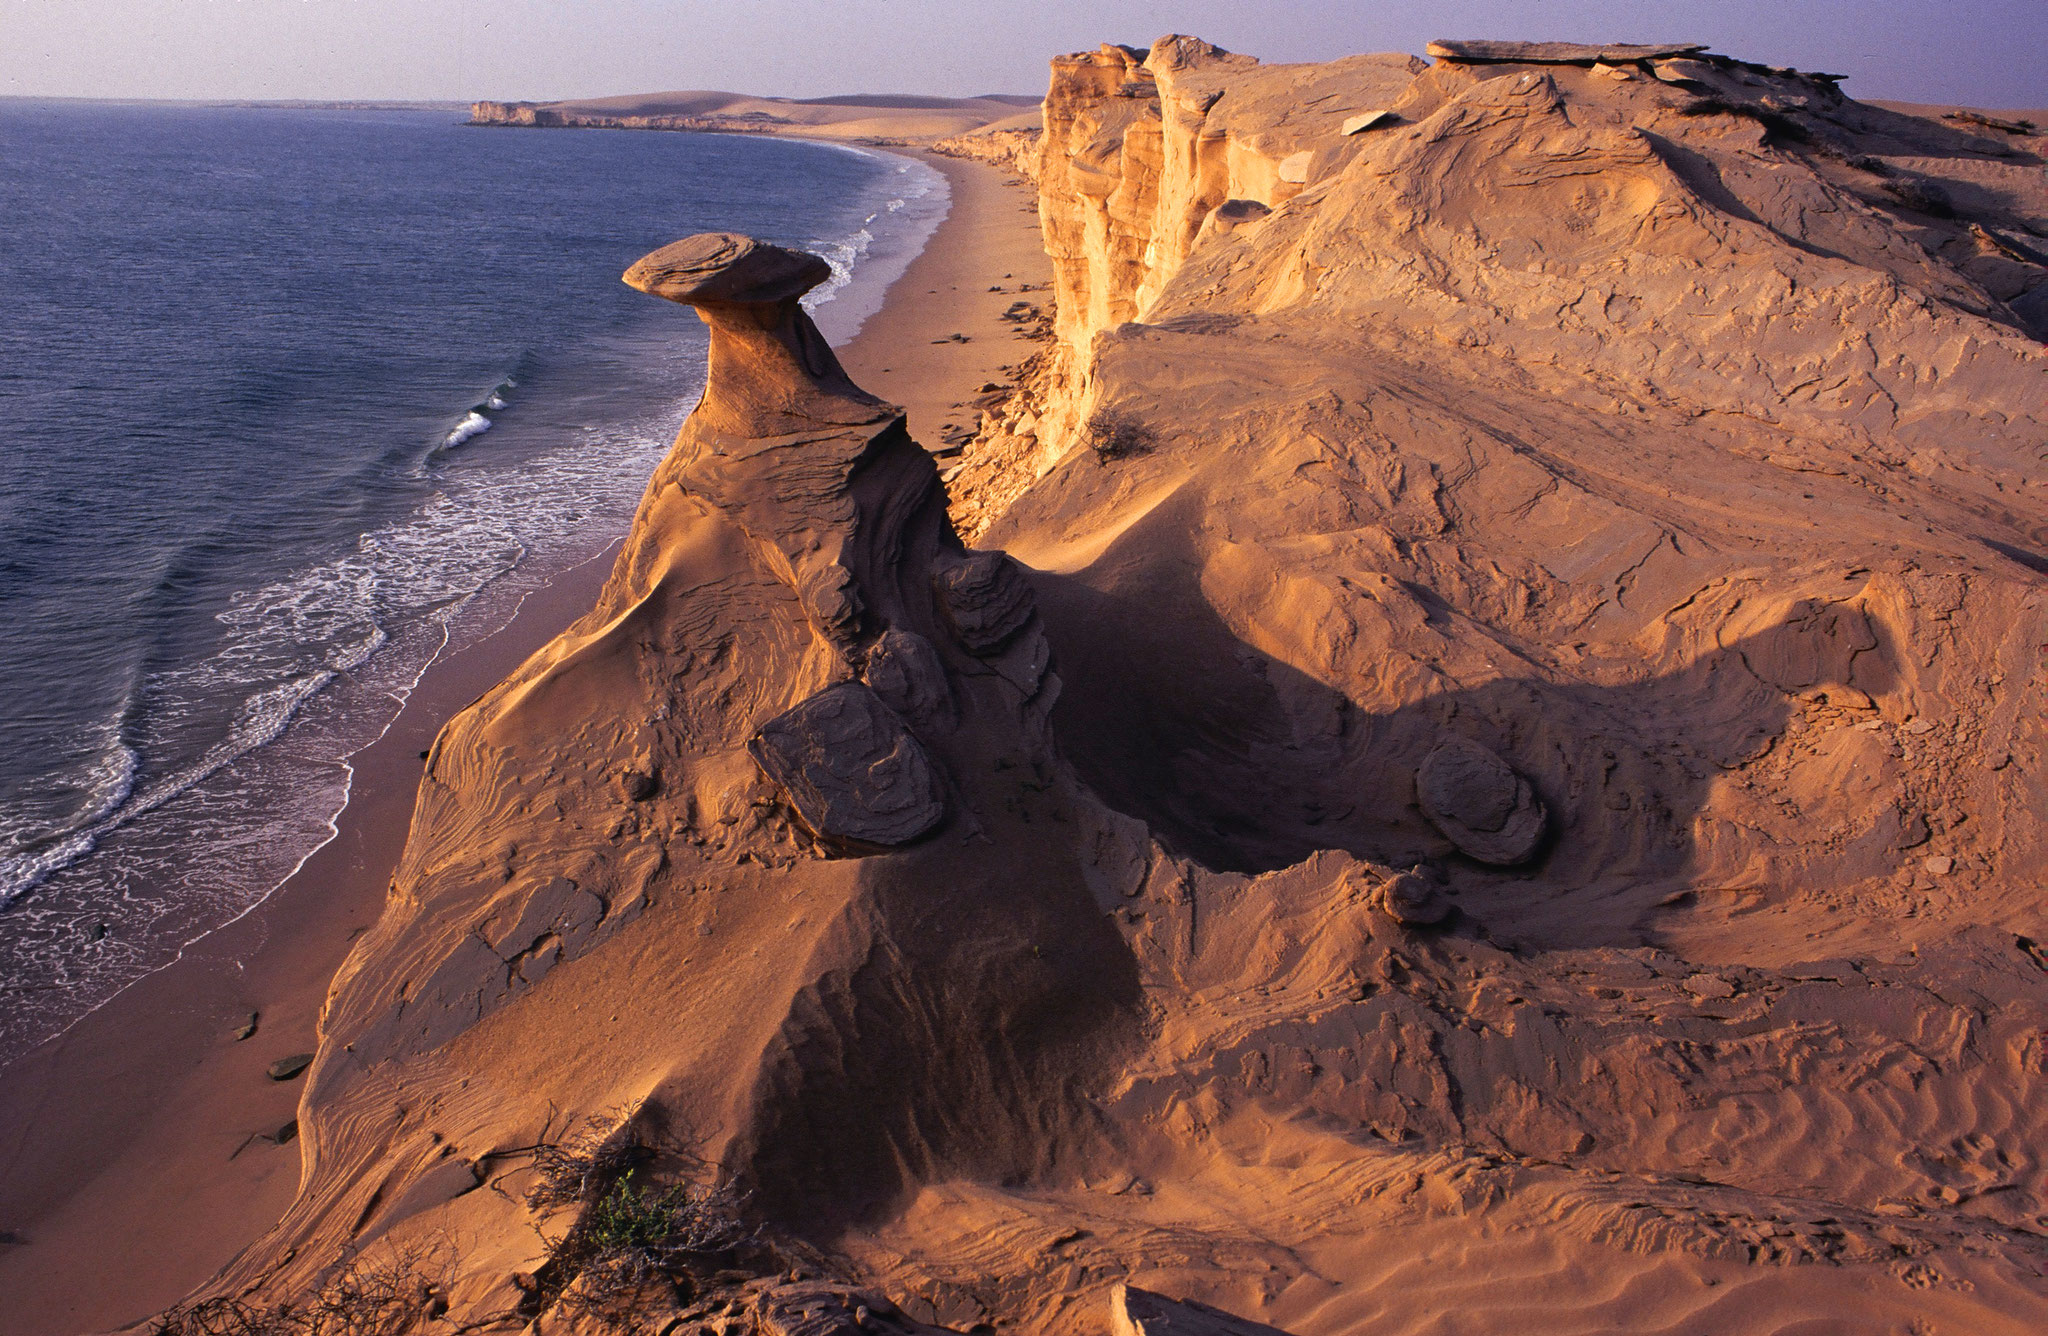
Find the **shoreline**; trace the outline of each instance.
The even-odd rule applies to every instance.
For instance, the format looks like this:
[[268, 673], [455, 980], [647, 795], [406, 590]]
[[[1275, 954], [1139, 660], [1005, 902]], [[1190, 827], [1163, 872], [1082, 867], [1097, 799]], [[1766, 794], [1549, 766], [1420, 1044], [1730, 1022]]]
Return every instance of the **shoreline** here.
[[[273, 1137], [295, 1118], [299, 1082], [267, 1079], [270, 1062], [314, 1047], [319, 1007], [353, 937], [375, 921], [410, 822], [421, 753], [446, 722], [592, 606], [623, 536], [579, 564], [545, 574], [501, 628], [434, 661], [382, 736], [350, 758], [350, 797], [330, 837], [276, 892], [0, 1072], [0, 1294], [0, 1336], [36, 1336], [117, 1326], [159, 1311], [213, 1274], [281, 1215], [297, 1190], [297, 1143]], [[912, 435], [936, 447], [943, 416], [1032, 350], [999, 316], [1014, 294], [987, 291], [1050, 278], [1027, 196], [986, 165], [916, 151], [917, 159], [946, 175], [951, 209], [839, 355], [856, 381], [909, 409]], [[253, 1012], [260, 1016], [253, 1037], [234, 1039]]]
[[[173, 800], [222, 771], [261, 757], [265, 748], [282, 743], [317, 710], [327, 710], [330, 728], [362, 723], [365, 715], [383, 720], [374, 733], [363, 729], [354, 745], [324, 762], [341, 775], [335, 806], [316, 822], [325, 832], [301, 848], [296, 858], [268, 889], [217, 921], [187, 928], [192, 935], [155, 944], [165, 955], [122, 982], [25, 1049], [14, 1046], [11, 1036], [0, 1035], [0, 1074], [66, 1034], [148, 978], [174, 966], [202, 943], [259, 910], [292, 881], [337, 834], [357, 787], [355, 760], [395, 727], [429, 673], [454, 656], [505, 631], [532, 597], [586, 565], [614, 554], [639, 499], [637, 492], [611, 532], [601, 529], [568, 542], [527, 565], [511, 567], [463, 599], [453, 616], [440, 622], [439, 641], [418, 664], [383, 686], [370, 688], [362, 700], [337, 706], [333, 697], [347, 689], [352, 670], [330, 672], [331, 683], [296, 702], [276, 732], [223, 759], [171, 795]], [[940, 176], [940, 214], [909, 222], [879, 246], [875, 213], [856, 232], [822, 244], [834, 275], [819, 291], [832, 293], [813, 312], [830, 339], [849, 342], [879, 309], [891, 288], [930, 240], [950, 200], [944, 176], [917, 157], [821, 140], [815, 146], [911, 164]], [[94, 841], [125, 832], [126, 819], [110, 819], [88, 833]], [[0, 911], [38, 888], [40, 877], [0, 900]], [[846, 251], [858, 259], [860, 277], [851, 279], [834, 252]], [[483, 426], [442, 444], [448, 450], [493, 424], [484, 418]], [[891, 201], [891, 211], [924, 196], [920, 193]], [[4, 1253], [6, 1224], [0, 1212], [0, 1253]], [[472, 421], [481, 418], [480, 404], [469, 411]], [[0, 1187], [4, 1187], [5, 1161], [0, 1157]]]

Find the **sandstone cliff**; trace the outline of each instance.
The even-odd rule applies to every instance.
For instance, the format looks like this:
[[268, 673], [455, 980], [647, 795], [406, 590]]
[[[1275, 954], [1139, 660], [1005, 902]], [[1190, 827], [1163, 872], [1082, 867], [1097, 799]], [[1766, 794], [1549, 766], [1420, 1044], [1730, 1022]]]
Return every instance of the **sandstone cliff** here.
[[1043, 111], [1035, 110], [996, 120], [968, 132], [936, 141], [931, 147], [936, 153], [979, 161], [1003, 168], [1032, 183], [1038, 182], [1043, 134]]
[[1432, 64], [1397, 55], [1274, 68], [1180, 36], [1055, 61], [1036, 169], [1059, 306], [1050, 350], [945, 489], [898, 414], [851, 385], [796, 303], [819, 263], [732, 237], [695, 238], [647, 257], [627, 281], [698, 309], [713, 328], [710, 389], [654, 480], [600, 607], [450, 725], [432, 754], [390, 908], [337, 979], [304, 1108], [306, 1180], [293, 1213], [220, 1281], [221, 1292], [303, 1292], [365, 1248], [454, 1238], [450, 1320], [588, 1324], [546, 1243], [596, 1207], [529, 1193], [566, 1124], [612, 1111], [648, 1175], [744, 1190], [759, 1238], [682, 1295], [652, 1287], [637, 1322], [788, 1331], [988, 1322], [1057, 1332], [1251, 1325], [1115, 1284], [1125, 1280], [1297, 1332], [1479, 1330], [2033, 1331], [2048, 1321], [2044, 896], [2048, 379], [2048, 197], [2035, 138], [1862, 107], [1820, 77], [1671, 48], [1441, 44]]

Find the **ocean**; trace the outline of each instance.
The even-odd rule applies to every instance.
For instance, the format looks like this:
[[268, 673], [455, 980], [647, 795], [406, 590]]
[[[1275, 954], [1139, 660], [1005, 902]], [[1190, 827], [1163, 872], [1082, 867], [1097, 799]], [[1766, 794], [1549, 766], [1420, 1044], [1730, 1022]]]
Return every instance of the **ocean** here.
[[503, 625], [547, 575], [600, 554], [617, 539], [700, 387], [705, 339], [694, 313], [624, 288], [618, 274], [643, 252], [698, 230], [735, 230], [824, 254], [835, 277], [809, 300], [828, 338], [848, 338], [946, 212], [945, 178], [916, 160], [864, 149], [744, 136], [463, 127], [458, 113], [0, 102], [0, 605], [0, 1066], [24, 1053], [273, 892], [331, 835], [351, 789], [349, 757], [383, 733], [434, 659]]

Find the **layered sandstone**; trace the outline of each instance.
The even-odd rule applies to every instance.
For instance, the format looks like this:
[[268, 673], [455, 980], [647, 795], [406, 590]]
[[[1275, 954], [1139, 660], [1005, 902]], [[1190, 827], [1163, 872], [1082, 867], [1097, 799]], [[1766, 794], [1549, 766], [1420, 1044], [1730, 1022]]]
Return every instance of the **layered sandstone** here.
[[[1334, 97], [1320, 80], [1172, 39], [1062, 59], [1047, 104], [1041, 211], [1060, 282], [1057, 359], [1036, 393], [972, 448], [952, 487], [963, 522], [1034, 568], [1062, 661], [1061, 739], [1092, 787], [1180, 858], [1132, 903], [1165, 1043], [1123, 1087], [1130, 1126], [1165, 1127], [1133, 1168], [1171, 1204], [1086, 1202], [1092, 1245], [1068, 1248], [1075, 1265], [1121, 1266], [1297, 1330], [1415, 1330], [1505, 1272], [1535, 1276], [1547, 1330], [1598, 1329], [1591, 1275], [1640, 1290], [1631, 1329], [1711, 1319], [1687, 1266], [1752, 1259], [1716, 1293], [1724, 1325], [1793, 1329], [1801, 1320], [2024, 1329], [2044, 1187], [2039, 1120], [2043, 821], [2048, 502], [2038, 470], [2048, 430], [2048, 194], [2032, 140], [1855, 104], [1831, 80], [1685, 50], [1491, 48], [1410, 74], [1383, 58]], [[1004, 1209], [1048, 1229], [1064, 1209], [949, 1188], [884, 1242], [953, 1284], [998, 1256], [946, 1222]], [[1232, 107], [1293, 81], [1322, 121], [1252, 160]], [[1487, 841], [1542, 808], [1549, 826], [1518, 867], [1490, 871]], [[1428, 921], [1441, 894], [1457, 907], [1446, 935], [1405, 943], [1370, 916]], [[1471, 746], [1494, 758], [1451, 785], [1435, 759]], [[1223, 1235], [1259, 1264], [1188, 1259]], [[1439, 810], [1445, 790], [1465, 790], [1479, 826]], [[1420, 882], [1358, 872], [1351, 861], [1430, 872]], [[1207, 1226], [1177, 1233], [1199, 1196]], [[1915, 1277], [1958, 1297], [1920, 1300]]]

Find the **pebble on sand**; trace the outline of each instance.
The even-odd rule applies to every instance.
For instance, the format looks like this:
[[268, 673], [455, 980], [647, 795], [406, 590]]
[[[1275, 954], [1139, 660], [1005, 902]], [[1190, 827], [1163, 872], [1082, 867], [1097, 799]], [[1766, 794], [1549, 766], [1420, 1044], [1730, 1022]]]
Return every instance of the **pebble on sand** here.
[[312, 1062], [315, 1056], [311, 1051], [288, 1056], [275, 1061], [265, 1070], [272, 1081], [288, 1081], [301, 1074]]

